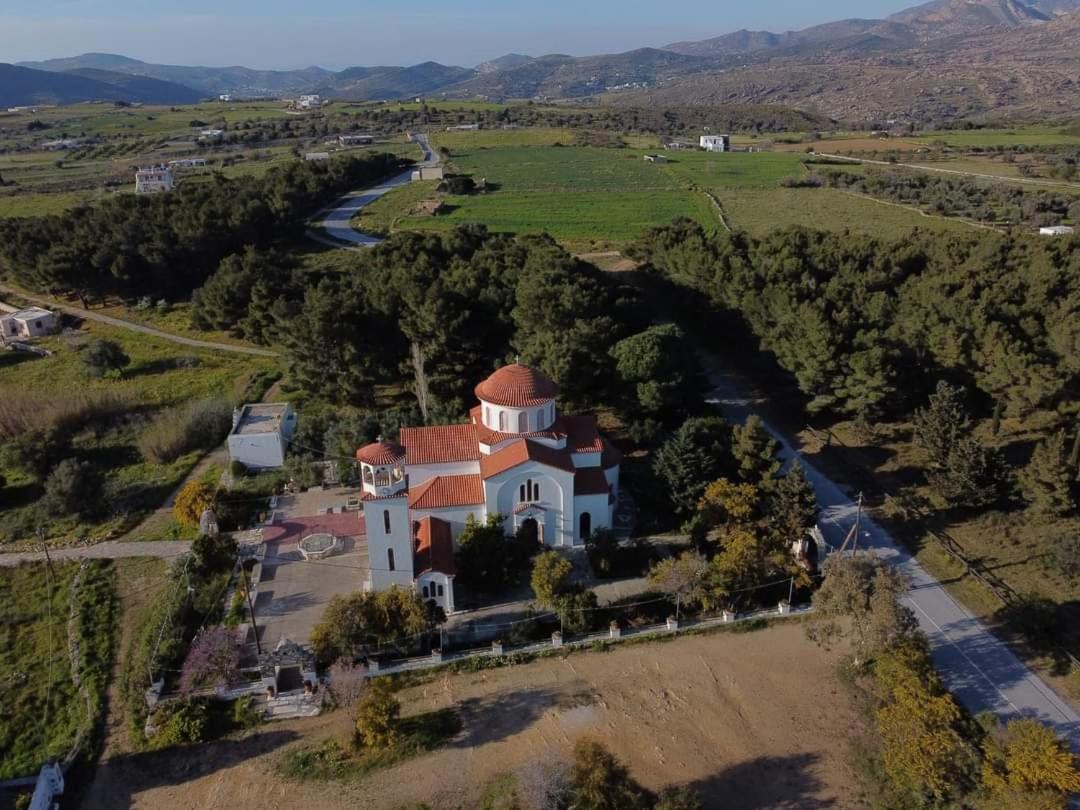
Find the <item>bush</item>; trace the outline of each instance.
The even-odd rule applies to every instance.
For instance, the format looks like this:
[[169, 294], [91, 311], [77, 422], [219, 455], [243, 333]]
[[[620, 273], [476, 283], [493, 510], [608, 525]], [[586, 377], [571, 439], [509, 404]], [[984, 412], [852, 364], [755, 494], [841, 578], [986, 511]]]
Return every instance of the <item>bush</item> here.
[[239, 479], [245, 477], [247, 474], [247, 467], [243, 462], [234, 459], [230, 462], [229, 469], [231, 476], [235, 479]]
[[96, 377], [103, 377], [112, 373], [117, 373], [130, 364], [130, 358], [116, 342], [102, 339], [98, 339], [91, 342], [81, 354], [82, 361], [92, 375]]
[[204, 399], [164, 411], [145, 429], [138, 441], [139, 451], [148, 462], [162, 464], [169, 463], [189, 452], [199, 449], [209, 449], [221, 443], [230, 428], [232, 416], [232, 407], [228, 401], [221, 399]]
[[96, 514], [100, 510], [104, 481], [100, 472], [87, 462], [80, 462], [74, 459], [64, 459], [50, 474], [45, 483], [45, 493], [41, 503], [43, 509], [48, 513], [55, 516], [61, 516], [69, 514], [88, 515]]
[[355, 724], [357, 747], [386, 748], [395, 744], [399, 737], [398, 725], [401, 706], [399, 702], [393, 695], [392, 689], [387, 681], [379, 679], [370, 683], [358, 705]]
[[153, 725], [157, 726], [157, 732], [152, 739], [152, 747], [159, 749], [187, 743], [201, 743], [207, 738], [210, 726], [210, 715], [208, 699], [202, 698], [194, 698], [167, 703], [156, 711], [152, 718]]
[[244, 695], [232, 704], [231, 719], [232, 725], [239, 729], [248, 729], [256, 727], [264, 722], [263, 712], [254, 696], [250, 695]]
[[6, 442], [0, 450], [0, 461], [5, 467], [20, 471], [39, 481], [44, 479], [59, 459], [70, 452], [70, 440], [66, 435], [55, 429], [49, 429], [24, 433]]
[[0, 398], [0, 441], [15, 439], [30, 432], [54, 430], [63, 435], [70, 435], [88, 427], [101, 428], [111, 419], [129, 412], [132, 403], [129, 395], [116, 392], [86, 393], [77, 393], [66, 395], [21, 394], [16, 392], [5, 392], [4, 398]]
[[178, 522], [186, 526], [194, 527], [199, 525], [201, 517], [204, 511], [212, 506], [214, 501], [214, 493], [208, 485], [200, 481], [192, 481], [185, 485], [177, 497], [174, 506], [174, 515]]

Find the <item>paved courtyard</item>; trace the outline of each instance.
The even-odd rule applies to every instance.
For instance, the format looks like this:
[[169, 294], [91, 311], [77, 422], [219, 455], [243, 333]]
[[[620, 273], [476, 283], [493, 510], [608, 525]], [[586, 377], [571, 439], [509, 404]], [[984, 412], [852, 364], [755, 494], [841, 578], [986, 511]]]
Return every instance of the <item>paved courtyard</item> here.
[[[360, 591], [368, 577], [368, 558], [364, 521], [360, 512], [348, 512], [341, 514], [279, 518], [278, 522], [263, 529], [266, 551], [255, 603], [255, 616], [263, 649], [272, 649], [282, 637], [304, 644], [308, 641], [312, 627], [317, 623], [331, 597]], [[298, 548], [300, 539], [314, 533], [331, 533], [342, 539], [345, 548], [341, 554], [317, 561], [304, 560]]]

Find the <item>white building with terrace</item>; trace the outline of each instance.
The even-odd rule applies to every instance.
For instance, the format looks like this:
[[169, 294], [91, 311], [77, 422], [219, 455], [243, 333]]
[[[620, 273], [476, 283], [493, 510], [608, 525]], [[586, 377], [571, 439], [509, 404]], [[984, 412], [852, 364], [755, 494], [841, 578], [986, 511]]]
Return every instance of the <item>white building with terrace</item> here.
[[470, 516], [483, 523], [491, 515], [501, 515], [506, 533], [529, 532], [544, 546], [569, 547], [582, 544], [595, 529], [612, 527], [619, 486], [620, 453], [600, 434], [594, 416], [562, 414], [557, 407], [557, 385], [535, 369], [517, 364], [502, 367], [474, 389], [479, 403], [470, 413], [470, 421], [462, 424], [401, 429], [401, 444], [382, 441], [362, 448], [355, 453], [361, 468], [363, 505], [373, 590], [415, 586], [424, 598], [432, 600], [452, 613], [455, 543]]

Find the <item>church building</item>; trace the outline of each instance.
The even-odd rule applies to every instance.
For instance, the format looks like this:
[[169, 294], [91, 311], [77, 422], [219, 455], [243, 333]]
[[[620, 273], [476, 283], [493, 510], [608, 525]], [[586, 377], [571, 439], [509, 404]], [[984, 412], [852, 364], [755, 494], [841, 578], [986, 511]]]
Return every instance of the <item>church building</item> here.
[[581, 545], [594, 530], [612, 526], [618, 493], [620, 457], [617, 450], [600, 434], [594, 416], [562, 414], [557, 408], [557, 384], [533, 368], [515, 363], [499, 369], [474, 389], [479, 402], [465, 424], [401, 429], [400, 444], [382, 441], [358, 449], [372, 588], [377, 591], [394, 586], [415, 587], [425, 600], [433, 600], [448, 613], [454, 612], [454, 549], [469, 515], [482, 523], [491, 515], [501, 515], [506, 533], [534, 532], [538, 542], [551, 548]]

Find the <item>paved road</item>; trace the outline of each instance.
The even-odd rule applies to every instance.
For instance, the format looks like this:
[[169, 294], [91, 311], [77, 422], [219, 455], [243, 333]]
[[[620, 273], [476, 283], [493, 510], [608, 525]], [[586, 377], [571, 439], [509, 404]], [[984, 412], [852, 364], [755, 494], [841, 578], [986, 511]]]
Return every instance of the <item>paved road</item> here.
[[[50, 549], [49, 555], [53, 561], [83, 559], [110, 559], [136, 557], [174, 558], [189, 550], [191, 541], [175, 541], [135, 542], [110, 541], [92, 545]], [[45, 560], [44, 552], [36, 551], [19, 552], [0, 553], [0, 566], [13, 566], [26, 562]]]
[[39, 305], [77, 317], [96, 321], [120, 328], [148, 335], [175, 343], [196, 348], [224, 351], [246, 355], [266, 357], [279, 357], [278, 353], [271, 350], [251, 347], [206, 341], [184, 337], [68, 304], [63, 304], [53, 299], [37, 296], [0, 286], [0, 292], [21, 297]]
[[[864, 515], [858, 547], [868, 549], [901, 568], [912, 584], [906, 599], [931, 643], [933, 659], [948, 688], [971, 712], [990, 710], [1001, 716], [1031, 716], [1049, 724], [1080, 753], [1080, 716], [951, 595], [884, 530]], [[856, 505], [848, 494], [804, 459], [803, 463], [822, 509], [822, 528], [828, 542], [839, 547], [854, 522]], [[745, 397], [746, 382], [722, 369], [715, 359], [705, 358], [712, 390], [711, 398], [732, 421], [742, 422], [753, 409], [753, 402]], [[785, 436], [767, 424], [769, 431], [781, 442], [785, 460], [797, 455]]]
[[892, 162], [826, 153], [816, 153], [812, 156], [890, 167], [901, 167], [919, 170], [1013, 183], [1018, 183], [1042, 186], [1080, 188], [1080, 184], [1071, 182], [1019, 177], [1012, 177], [937, 167], [919, 164]]
[[326, 234], [339, 242], [361, 247], [370, 247], [378, 244], [383, 240], [378, 237], [361, 233], [353, 228], [351, 222], [361, 209], [369, 205], [391, 191], [409, 183], [413, 169], [438, 165], [439, 159], [432, 150], [425, 134], [419, 133], [412, 136], [413, 141], [419, 146], [423, 153], [423, 162], [401, 174], [386, 181], [374, 188], [350, 193], [341, 198], [334, 207], [328, 210], [319, 223], [325, 230]]

